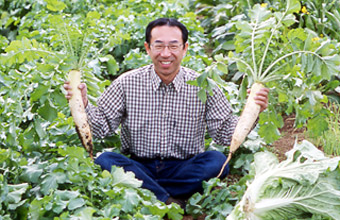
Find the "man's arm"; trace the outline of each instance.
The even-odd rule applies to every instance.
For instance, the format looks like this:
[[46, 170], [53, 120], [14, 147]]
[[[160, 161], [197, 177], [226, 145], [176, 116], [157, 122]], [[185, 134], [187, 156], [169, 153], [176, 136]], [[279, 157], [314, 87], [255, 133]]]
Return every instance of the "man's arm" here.
[[[117, 80], [112, 83], [104, 92], [99, 98], [97, 103], [97, 107], [89, 103], [87, 95], [87, 88], [86, 84], [82, 83], [78, 87], [81, 91], [83, 101], [87, 115], [88, 121], [91, 126], [92, 134], [97, 137], [102, 138], [113, 134], [118, 127], [122, 119], [124, 112], [124, 108], [123, 93], [121, 88]], [[69, 100], [72, 96], [72, 92], [70, 90], [71, 88], [69, 83], [65, 81], [64, 86], [66, 93], [65, 97]]]

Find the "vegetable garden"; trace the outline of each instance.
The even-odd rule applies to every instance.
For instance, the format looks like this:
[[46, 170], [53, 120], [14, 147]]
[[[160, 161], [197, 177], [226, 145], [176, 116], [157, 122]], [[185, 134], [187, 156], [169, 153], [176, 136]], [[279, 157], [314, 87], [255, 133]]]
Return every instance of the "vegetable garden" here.
[[[340, 109], [340, 2], [332, 0], [288, 1], [226, 0], [151, 0], [98, 0], [0, 0], [1, 21], [0, 33], [0, 219], [231, 219], [340, 219]], [[126, 71], [151, 63], [143, 47], [145, 26], [151, 21], [160, 17], [175, 17], [189, 29], [189, 51], [181, 64], [202, 73], [196, 80], [188, 83], [202, 88], [198, 94], [203, 103], [212, 92], [212, 88], [218, 86], [225, 92], [236, 114], [240, 114], [244, 106], [248, 88], [260, 82], [270, 89], [269, 108], [260, 114], [257, 125], [230, 160], [231, 173], [225, 180], [213, 179], [204, 183], [204, 191], [193, 195], [187, 202], [186, 213], [176, 204], [166, 205], [156, 199], [152, 192], [141, 188], [141, 182], [130, 172], [125, 173], [122, 168], [113, 168], [111, 172], [103, 171], [95, 164], [83, 147], [78, 137], [62, 85], [68, 77], [68, 72], [76, 68], [81, 71], [92, 103], [115, 78]], [[286, 154], [277, 143], [285, 134], [286, 117], [290, 119], [294, 129], [301, 131], [302, 136]], [[102, 140], [94, 139], [93, 155], [106, 151], [120, 151], [119, 130], [115, 136]], [[206, 135], [206, 149], [222, 151], [227, 155], [230, 151], [229, 146], [218, 146]]]

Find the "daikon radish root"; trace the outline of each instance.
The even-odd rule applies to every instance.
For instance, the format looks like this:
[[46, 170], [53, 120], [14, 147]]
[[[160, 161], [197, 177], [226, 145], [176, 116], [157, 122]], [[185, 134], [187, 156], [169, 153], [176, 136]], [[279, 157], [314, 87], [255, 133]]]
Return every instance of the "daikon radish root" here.
[[255, 122], [257, 119], [259, 115], [261, 109], [260, 105], [256, 104], [255, 101], [254, 97], [257, 95], [255, 94], [265, 87], [260, 83], [254, 83], [251, 88], [251, 90], [245, 106], [237, 124], [232, 137], [229, 154], [227, 159], [225, 163], [223, 165], [220, 172], [217, 177], [220, 177], [222, 174], [226, 165], [227, 165], [230, 160], [232, 155], [239, 147], [243, 142], [253, 127]]
[[77, 70], [71, 70], [69, 73], [69, 80], [71, 88], [72, 96], [70, 100], [69, 99], [69, 104], [72, 116], [75, 123], [76, 129], [80, 139], [83, 145], [86, 150], [90, 155], [91, 159], [93, 159], [93, 144], [91, 131], [87, 120], [87, 116], [85, 111], [85, 107], [83, 102], [81, 92], [78, 88], [81, 82], [81, 72]]

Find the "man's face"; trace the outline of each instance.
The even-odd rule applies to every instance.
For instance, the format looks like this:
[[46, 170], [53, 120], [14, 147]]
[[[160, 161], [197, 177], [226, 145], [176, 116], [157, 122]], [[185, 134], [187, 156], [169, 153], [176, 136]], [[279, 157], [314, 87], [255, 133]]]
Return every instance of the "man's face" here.
[[163, 80], [171, 79], [171, 81], [174, 79], [180, 68], [181, 62], [186, 53], [188, 46], [187, 42], [183, 47], [182, 32], [178, 27], [162, 26], [157, 26], [152, 29], [151, 33], [150, 46], [146, 42], [144, 44], [148, 54], [151, 58], [156, 72], [160, 77]]

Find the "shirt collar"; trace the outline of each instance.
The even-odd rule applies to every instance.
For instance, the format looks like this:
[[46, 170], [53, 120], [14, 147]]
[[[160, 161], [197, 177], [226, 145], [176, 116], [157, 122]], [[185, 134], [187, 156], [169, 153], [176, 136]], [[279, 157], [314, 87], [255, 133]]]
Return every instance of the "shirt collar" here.
[[[170, 85], [173, 84], [175, 88], [176, 91], [179, 92], [181, 88], [184, 84], [185, 81], [184, 76], [184, 71], [182, 67], [180, 67], [180, 69], [178, 73], [174, 79], [170, 84]], [[151, 70], [151, 78], [152, 86], [155, 92], [162, 84], [162, 81], [158, 75], [156, 73], [154, 67], [152, 67]]]

